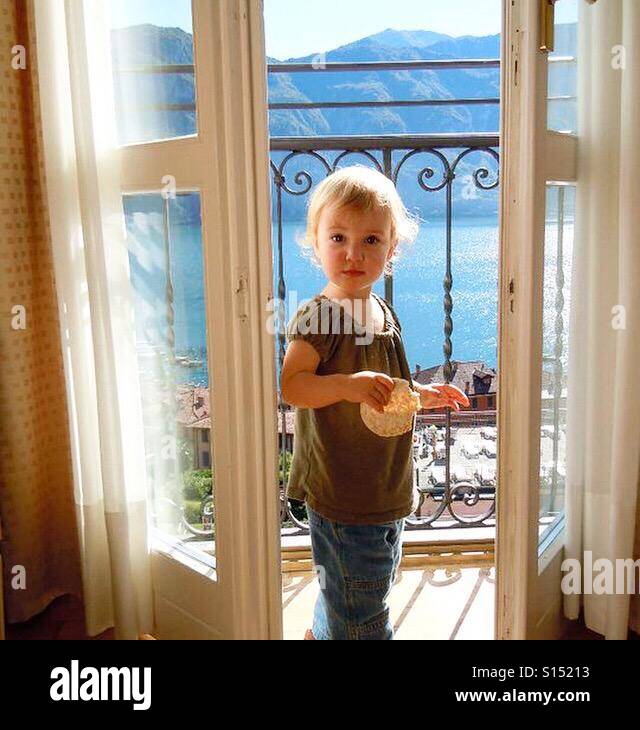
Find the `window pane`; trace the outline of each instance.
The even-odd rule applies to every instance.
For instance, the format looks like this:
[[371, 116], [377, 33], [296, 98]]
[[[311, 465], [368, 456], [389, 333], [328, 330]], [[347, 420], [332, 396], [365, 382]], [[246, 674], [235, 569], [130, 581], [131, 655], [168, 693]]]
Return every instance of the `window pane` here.
[[571, 261], [574, 225], [575, 187], [564, 185], [547, 185], [546, 222], [544, 249], [543, 298], [543, 346], [540, 453], [540, 541], [544, 538], [550, 527], [563, 514], [564, 506], [566, 465], [565, 455], [568, 332], [570, 305]]
[[555, 39], [554, 50], [548, 57], [548, 129], [561, 132], [577, 133], [577, 18], [577, 0], [558, 0], [555, 5]]
[[128, 0], [111, 0], [111, 39], [113, 71], [119, 141], [122, 145], [167, 139], [196, 134], [197, 130], [191, 8], [191, 0], [156, 0], [152, 3], [146, 0], [133, 3]]
[[212, 561], [214, 553], [213, 458], [210, 440], [211, 412], [207, 357], [203, 265], [199, 193], [192, 192], [165, 199], [159, 194], [127, 195], [124, 199], [131, 282], [133, 291], [139, 376], [141, 380], [147, 469], [151, 488], [150, 500], [157, 533], [191, 543]]

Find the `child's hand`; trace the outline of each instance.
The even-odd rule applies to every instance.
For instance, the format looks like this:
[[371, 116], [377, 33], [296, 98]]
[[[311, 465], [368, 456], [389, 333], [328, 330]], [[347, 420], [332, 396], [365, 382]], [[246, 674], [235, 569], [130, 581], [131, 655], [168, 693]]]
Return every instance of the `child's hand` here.
[[466, 395], [458, 388], [450, 384], [432, 384], [424, 385], [420, 390], [421, 405], [425, 409], [435, 409], [443, 407], [449, 407], [455, 410], [460, 410], [460, 405], [469, 406], [470, 402]]
[[366, 403], [379, 412], [383, 412], [385, 406], [389, 401], [392, 392], [395, 386], [393, 379], [385, 373], [370, 371], [362, 371], [347, 376], [344, 396], [344, 400], [355, 403]]

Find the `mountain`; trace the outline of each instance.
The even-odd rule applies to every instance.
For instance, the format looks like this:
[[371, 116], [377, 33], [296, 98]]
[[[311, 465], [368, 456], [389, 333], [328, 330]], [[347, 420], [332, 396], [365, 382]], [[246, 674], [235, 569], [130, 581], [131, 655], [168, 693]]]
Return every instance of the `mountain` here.
[[415, 47], [426, 47], [443, 40], [449, 39], [452, 37], [447, 35], [424, 30], [420, 30], [402, 31], [389, 28], [384, 31], [370, 36], [370, 40], [385, 46], [398, 48]]
[[[334, 101], [443, 99], [477, 97], [495, 98], [499, 97], [499, 69], [479, 71], [464, 70], [375, 71], [281, 74], [269, 75], [269, 102], [286, 101], [279, 96], [284, 91], [291, 94], [295, 88], [299, 93], [299, 100]], [[298, 125], [304, 124], [308, 135], [327, 134], [316, 126], [328, 126], [329, 134], [410, 134], [448, 132], [497, 131], [499, 122], [498, 105], [490, 106], [392, 107], [378, 109], [322, 109], [320, 118], [306, 111], [300, 113]], [[480, 57], [469, 51], [461, 55], [452, 45], [457, 39], [427, 32], [387, 30], [330, 51], [323, 56], [328, 62], [434, 60], [479, 57], [499, 58], [499, 36], [489, 36], [484, 39], [475, 39], [467, 46], [482, 49]], [[269, 114], [273, 134], [286, 134], [290, 111], [275, 110]], [[309, 55], [289, 60], [292, 62], [311, 63], [317, 56]], [[283, 89], [281, 76], [287, 76], [288, 87]]]
[[[500, 69], [450, 69], [444, 70], [277, 73], [268, 76], [268, 102], [303, 102], [434, 99], [498, 98], [500, 90]], [[303, 136], [499, 132], [499, 108], [497, 104], [405, 107], [292, 110], [273, 110], [269, 112], [269, 129], [272, 136]], [[120, 73], [119, 78], [118, 119], [124, 142], [136, 141], [136, 125], [143, 128], [147, 139], [195, 133], [196, 118], [193, 110], [160, 112], [143, 108], [158, 103], [189, 105], [195, 103], [194, 82], [192, 74], [150, 74]], [[500, 35], [454, 37], [425, 30], [398, 30], [390, 28], [327, 52], [324, 57], [329, 62], [426, 60], [500, 58]], [[193, 64], [192, 36], [180, 29], [141, 25], [111, 31], [114, 69], [140, 64]], [[454, 189], [455, 214], [480, 216], [497, 213], [497, 191], [478, 191], [457, 181], [471, 181], [471, 175], [483, 161], [482, 154], [475, 153], [461, 163]], [[434, 166], [435, 176], [429, 181], [432, 185], [438, 178], [438, 161], [433, 155], [421, 154], [411, 159], [401, 175], [407, 180], [406, 203], [411, 206], [419, 206], [425, 216], [440, 215], [443, 209], [442, 194], [427, 194], [417, 184], [418, 173], [428, 164]], [[564, 64], [555, 64], [550, 80], [550, 94], [569, 94], [576, 70]], [[576, 46], [576, 24], [557, 27], [556, 33], [557, 54], [572, 54]], [[556, 128], [567, 128], [575, 111], [564, 102], [551, 104], [549, 117], [555, 120]], [[287, 196], [285, 218], [298, 219], [304, 216], [305, 196]], [[317, 62], [317, 53], [287, 60], [291, 62]], [[133, 115], [131, 99], [139, 109]], [[267, 63], [280, 63], [276, 59], [268, 58]], [[274, 153], [274, 161], [283, 158]]]
[[[389, 100], [473, 98], [499, 98], [500, 70], [451, 69], [439, 71], [426, 70], [408, 71], [313, 72], [289, 74], [269, 74], [269, 102], [300, 101]], [[353, 109], [273, 110], [269, 113], [270, 133], [279, 136], [371, 135], [438, 133], [497, 132], [499, 127], [499, 105], [462, 105], [438, 107], [396, 107]], [[500, 58], [500, 36], [455, 38], [427, 31], [402, 31], [387, 29], [381, 33], [361, 39], [328, 52], [323, 57], [328, 62], [431, 60], [466, 58]], [[443, 193], [426, 193], [417, 183], [419, 172], [429, 164], [436, 174], [428, 183], [436, 183], [443, 172], [436, 157], [421, 153], [408, 161], [399, 179], [403, 199], [408, 206], [418, 210], [425, 218], [442, 217], [444, 210]], [[478, 165], [490, 162], [486, 156], [478, 153], [464, 160], [456, 172], [461, 183], [455, 186], [454, 203], [457, 214], [479, 216], [497, 214], [498, 191], [478, 191], [469, 182]], [[299, 219], [304, 216], [305, 197], [286, 196], [285, 219]], [[314, 179], [322, 173], [320, 165], [308, 159], [299, 158]], [[310, 63], [318, 58], [314, 55], [288, 59], [289, 62]], [[298, 171], [288, 164], [289, 179]], [[353, 156], [353, 162], [363, 161], [362, 156]], [[281, 159], [283, 155], [274, 155], [275, 160]], [[489, 170], [496, 170], [493, 161]]]
[[[268, 88], [269, 102], [417, 99], [495, 97], [499, 96], [499, 70], [476, 71], [466, 70], [329, 73], [270, 74]], [[278, 110], [270, 112], [270, 133], [275, 136], [309, 136], [333, 134], [402, 134], [438, 132], [498, 131], [499, 112], [496, 106], [467, 106], [366, 109]], [[407, 31], [389, 29], [335, 49], [325, 54], [326, 61], [380, 61], [488, 57], [499, 58], [499, 36], [454, 38], [429, 31]], [[112, 50], [115, 68], [144, 64], [193, 64], [192, 36], [178, 28], [161, 28], [148, 24], [112, 30]], [[157, 103], [189, 103], [194, 101], [193, 78], [187, 74], [144, 75], [140, 74], [120, 74], [122, 110], [126, 111], [126, 100], [134, 99], [141, 106]], [[171, 124], [175, 129], [163, 133], [182, 133], [195, 121], [193, 113], [183, 112], [152, 124]], [[313, 62], [318, 56], [310, 55], [287, 60], [291, 62]]]
[[115, 67], [119, 66], [139, 64], [188, 64], [193, 63], [193, 42], [192, 35], [176, 27], [158, 27], [150, 23], [111, 30], [111, 48]]

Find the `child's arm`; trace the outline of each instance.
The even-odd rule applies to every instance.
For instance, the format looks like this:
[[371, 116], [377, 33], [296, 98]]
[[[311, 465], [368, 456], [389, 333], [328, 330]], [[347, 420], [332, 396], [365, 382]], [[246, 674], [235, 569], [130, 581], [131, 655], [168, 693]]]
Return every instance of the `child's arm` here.
[[281, 383], [282, 398], [286, 402], [297, 407], [316, 409], [344, 400], [356, 403], [365, 402], [381, 413], [389, 400], [394, 385], [393, 379], [388, 375], [371, 371], [362, 371], [352, 374], [342, 374], [316, 375], [320, 357], [314, 346], [303, 340], [293, 340], [288, 346], [282, 368]]
[[302, 340], [295, 340], [288, 344], [283, 364], [281, 376], [281, 388], [283, 401], [300, 408], [320, 408], [344, 400], [345, 380], [348, 376], [343, 374], [334, 374], [321, 376], [314, 374], [320, 361], [320, 356], [312, 345]]

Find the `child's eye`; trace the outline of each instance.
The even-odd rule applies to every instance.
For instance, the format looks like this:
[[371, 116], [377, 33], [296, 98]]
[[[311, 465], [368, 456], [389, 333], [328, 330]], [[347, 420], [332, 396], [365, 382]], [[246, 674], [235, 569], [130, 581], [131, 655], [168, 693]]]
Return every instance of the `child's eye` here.
[[375, 235], [371, 235], [365, 240], [369, 243], [373, 243], [371, 244], [378, 242], [379, 240]]
[[343, 238], [342, 234], [334, 234], [331, 238], [331, 240], [335, 240], [338, 239], [340, 240], [336, 242], [340, 242]]

